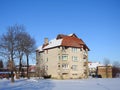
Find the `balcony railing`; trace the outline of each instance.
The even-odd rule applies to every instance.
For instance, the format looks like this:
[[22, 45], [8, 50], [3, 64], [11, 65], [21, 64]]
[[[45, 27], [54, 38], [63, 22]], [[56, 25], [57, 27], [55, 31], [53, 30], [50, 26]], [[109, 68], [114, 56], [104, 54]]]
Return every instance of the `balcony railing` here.
[[65, 73], [69, 73], [69, 69], [62, 69], [62, 71], [60, 72]]
[[69, 69], [61, 69], [61, 71], [59, 67], [58, 72], [59, 73], [69, 73]]

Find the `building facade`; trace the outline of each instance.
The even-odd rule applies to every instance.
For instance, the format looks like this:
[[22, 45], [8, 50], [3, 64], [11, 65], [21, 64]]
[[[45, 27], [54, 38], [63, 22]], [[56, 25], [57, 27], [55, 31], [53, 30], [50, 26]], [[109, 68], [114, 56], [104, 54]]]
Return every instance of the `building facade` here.
[[87, 78], [88, 76], [88, 53], [89, 49], [85, 43], [74, 34], [67, 35], [59, 34], [56, 38], [50, 41], [49, 42], [47, 38], [45, 38], [44, 43], [43, 45], [39, 47], [36, 51], [36, 59], [37, 63], [36, 64], [38, 73], [40, 76], [44, 76], [51, 75], [52, 78], [61, 79], [65, 79], [82, 78]]

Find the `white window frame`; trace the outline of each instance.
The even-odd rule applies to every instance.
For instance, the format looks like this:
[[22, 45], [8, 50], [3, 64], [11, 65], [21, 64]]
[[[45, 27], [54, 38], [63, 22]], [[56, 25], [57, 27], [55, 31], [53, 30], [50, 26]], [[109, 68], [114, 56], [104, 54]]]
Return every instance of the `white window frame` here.
[[68, 55], [62, 55], [62, 60], [64, 61], [68, 60]]
[[72, 61], [77, 62], [78, 61], [78, 57], [76, 56], [72, 56]]

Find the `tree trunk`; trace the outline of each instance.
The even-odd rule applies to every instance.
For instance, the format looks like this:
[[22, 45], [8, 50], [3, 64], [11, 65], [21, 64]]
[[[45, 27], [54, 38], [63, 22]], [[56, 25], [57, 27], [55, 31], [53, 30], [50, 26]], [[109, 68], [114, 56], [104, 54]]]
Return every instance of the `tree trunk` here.
[[106, 64], [106, 78], [108, 78], [108, 66]]
[[20, 77], [22, 69], [22, 58], [20, 57], [19, 67], [18, 74], [18, 79]]
[[14, 61], [12, 59], [11, 64], [11, 82], [14, 83], [14, 72], [13, 63]]
[[14, 74], [12, 69], [11, 71], [11, 81], [13, 84], [14, 80]]
[[27, 78], [30, 79], [29, 74], [29, 57], [28, 59], [29, 55], [26, 55], [27, 59]]

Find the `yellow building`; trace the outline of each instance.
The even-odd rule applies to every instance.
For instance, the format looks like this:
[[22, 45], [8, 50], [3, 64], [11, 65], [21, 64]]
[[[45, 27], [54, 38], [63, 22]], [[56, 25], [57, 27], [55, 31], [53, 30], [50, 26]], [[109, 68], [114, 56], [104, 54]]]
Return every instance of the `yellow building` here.
[[102, 78], [112, 78], [112, 66], [98, 66], [97, 69], [97, 73], [99, 76], [100, 74]]
[[44, 76], [51, 75], [52, 78], [61, 79], [65, 79], [82, 78], [87, 78], [88, 76], [88, 53], [89, 49], [85, 43], [79, 38], [74, 34], [67, 35], [59, 34], [56, 38], [50, 41], [49, 42], [47, 38], [45, 38], [44, 43], [43, 45], [39, 47], [36, 51], [37, 71], [38, 71], [40, 76]]

